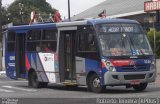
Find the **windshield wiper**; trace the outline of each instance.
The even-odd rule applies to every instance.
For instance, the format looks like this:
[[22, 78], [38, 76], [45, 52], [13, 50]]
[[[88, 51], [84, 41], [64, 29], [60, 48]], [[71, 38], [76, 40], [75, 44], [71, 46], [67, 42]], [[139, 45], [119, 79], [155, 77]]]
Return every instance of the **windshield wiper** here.
[[[129, 37], [129, 39], [131, 43], [134, 48], [135, 52], [137, 48], [139, 52], [140, 50], [140, 52], [144, 57], [145, 55], [142, 50], [137, 47], [137, 45], [135, 48], [135, 46], [132, 39]], [[133, 50], [132, 49], [132, 51], [133, 51]]]
[[[134, 55], [133, 52], [132, 46], [136, 52], [136, 55], [137, 53], [136, 49], [140, 50], [140, 52], [144, 57], [145, 55], [142, 50], [137, 47], [136, 48], [132, 39], [131, 39], [129, 35], [127, 35], [127, 40], [129, 41], [131, 50], [132, 51], [132, 55]], [[123, 32], [125, 32], [122, 24], [120, 24], [123, 30], [122, 34], [126, 34]], [[129, 39], [128, 40], [128, 38], [129, 38]]]

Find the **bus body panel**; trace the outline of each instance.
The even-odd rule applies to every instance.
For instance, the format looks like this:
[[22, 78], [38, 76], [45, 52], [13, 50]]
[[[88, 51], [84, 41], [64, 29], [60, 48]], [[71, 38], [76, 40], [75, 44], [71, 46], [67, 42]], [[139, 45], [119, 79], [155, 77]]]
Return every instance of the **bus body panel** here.
[[[91, 72], [93, 72], [97, 74], [98, 76], [99, 74], [99, 77], [103, 77], [101, 76], [100, 76], [101, 70], [100, 62], [99, 62], [95, 60], [84, 58], [80, 57], [76, 57], [76, 70], [77, 76], [76, 74], [77, 79], [77, 83], [81, 85], [87, 85], [86, 81], [87, 77], [87, 75]], [[101, 79], [102, 81], [102, 78]]]
[[7, 29], [5, 36], [5, 62], [6, 74], [9, 78], [14, 79], [16, 79], [16, 72], [15, 69], [16, 71], [15, 66], [15, 52], [10, 52], [6, 51], [8, 50], [8, 35], [9, 31]]
[[11, 53], [6, 53], [5, 61], [6, 69], [6, 75], [11, 78], [14, 79], [16, 79], [16, 74], [15, 61], [15, 53], [13, 52], [9, 52]]
[[105, 59], [108, 60], [104, 62], [110, 62], [110, 65], [114, 67], [116, 71], [112, 72], [108, 71], [109, 67], [107, 66], [106, 66], [102, 69], [107, 71], [102, 71], [103, 73], [103, 81], [104, 79], [103, 85], [119, 85], [131, 84], [133, 80], [138, 81], [141, 83], [147, 83], [154, 82], [156, 77], [156, 70], [154, 66], [154, 69], [151, 69], [151, 66], [154, 60], [154, 57], [150, 56], [152, 57], [150, 57], [146, 59], [113, 59]]
[[[93, 72], [94, 72], [99, 76], [101, 83], [101, 85], [122, 85], [131, 84], [133, 80], [137, 80], [141, 83], [145, 83], [154, 82], [155, 80], [156, 74], [156, 70], [150, 70], [150, 68], [152, 64], [154, 59], [153, 55], [151, 55], [151, 57], [143, 59], [143, 58], [139, 59], [138, 57], [133, 59], [132, 58], [128, 59], [113, 59], [109, 57], [100, 56], [101, 60], [101, 61], [85, 58], [80, 57], [75, 55], [75, 63], [76, 77], [76, 81], [78, 85], [87, 85], [87, 81], [86, 81], [88, 73]], [[39, 24], [32, 26], [21, 26], [13, 27], [8, 29], [9, 31], [12, 30], [16, 31], [17, 30], [38, 29], [46, 29], [52, 27], [56, 28], [58, 30], [57, 43], [57, 49], [56, 53], [50, 53], [36, 52], [28, 53], [30, 52], [25, 52], [25, 58], [26, 70], [30, 71], [28, 70], [34, 69], [37, 74], [39, 83], [40, 82], [59, 83], [60, 83], [60, 72], [61, 74], [59, 67], [59, 54], [60, 36], [60, 32], [63, 31], [67, 31], [71, 30], [77, 31], [77, 26], [80, 25], [90, 25], [95, 26], [96, 24], [109, 23], [134, 23], [138, 24], [139, 23], [135, 21], [125, 20], [119, 20], [112, 19], [114, 20], [106, 19], [100, 19], [96, 20], [91, 20], [80, 22], [69, 23], [69, 22], [65, 23], [51, 24]], [[9, 53], [11, 52], [7, 52], [7, 44], [6, 45], [6, 53], [5, 64], [6, 68], [7, 76], [14, 79], [17, 79], [16, 75], [15, 62], [15, 52]], [[107, 61], [111, 63], [109, 64], [116, 70], [114, 71], [109, 71], [109, 66], [105, 65]], [[28, 73], [26, 73], [26, 77], [24, 78], [28, 78]], [[8, 33], [6, 36], [6, 43], [7, 43], [7, 39]], [[134, 67], [129, 67], [132, 66]]]
[[148, 58], [150, 59], [111, 59], [111, 61], [110, 61], [116, 69], [117, 72], [137, 72], [140, 71], [138, 72], [145, 71], [150, 71], [150, 66], [152, 62], [152, 59]]
[[32, 69], [37, 73], [38, 81], [43, 82], [48, 82], [48, 79], [43, 69], [43, 67], [41, 63], [41, 61], [38, 55], [38, 53], [34, 52], [36, 53], [27, 53], [26, 58], [25, 56], [26, 60], [26, 68], [28, 71]]
[[4, 31], [2, 35], [3, 35], [2, 38], [2, 70], [5, 70], [6, 68], [5, 62], [5, 58], [6, 54], [5, 56], [6, 52], [6, 41], [5, 41], [7, 37], [6, 38], [7, 34], [7, 31]]
[[[146, 71], [142, 72], [125, 72], [121, 73], [117, 72], [106, 72], [104, 75], [104, 85], [109, 85], [107, 86], [112, 85], [123, 85], [130, 84], [134, 83], [131, 81], [138, 81], [138, 83], [148, 83], [153, 82], [155, 81], [155, 77], [156, 77], [155, 71]], [[142, 76], [144, 78], [139, 79], [135, 78], [133, 78], [137, 76], [138, 77]], [[114, 77], [115, 76], [119, 79], [115, 79]], [[134, 77], [132, 78], [134, 79], [130, 78], [130, 77]], [[151, 75], [153, 76], [150, 76]], [[128, 78], [130, 79], [127, 79]]]
[[86, 72], [85, 68], [86, 70], [85, 65], [85, 58], [77, 57], [76, 58], [76, 71], [77, 75], [76, 73], [77, 83], [81, 85], [86, 85]]
[[39, 53], [39, 55], [42, 65], [44, 69], [44, 72], [46, 72], [46, 74], [49, 80], [49, 82], [54, 83], [56, 83], [56, 73], [57, 73], [55, 69], [54, 56], [54, 54], [52, 53]]
[[36, 72], [38, 77], [38, 81], [43, 82], [58, 83], [59, 81], [59, 73], [60, 72], [56, 71], [55, 67], [55, 63], [54, 58], [55, 60], [55, 54], [53, 53], [28, 53], [26, 59], [27, 60], [29, 60], [25, 62], [27, 62], [26, 65], [27, 70], [34, 69]]

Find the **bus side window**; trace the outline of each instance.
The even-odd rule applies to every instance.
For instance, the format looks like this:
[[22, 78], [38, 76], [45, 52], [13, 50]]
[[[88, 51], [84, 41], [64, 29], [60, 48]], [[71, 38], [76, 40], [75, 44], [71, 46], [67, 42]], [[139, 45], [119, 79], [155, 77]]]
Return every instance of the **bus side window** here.
[[84, 32], [80, 33], [78, 35], [78, 55], [81, 57], [92, 59], [98, 59], [98, 55], [99, 57], [97, 47], [95, 39], [94, 33]]
[[97, 51], [94, 38], [94, 35], [90, 33], [82, 33], [80, 34], [79, 35], [79, 49], [77, 50], [82, 51], [94, 52]]
[[14, 51], [15, 47], [15, 39], [16, 33], [13, 31], [9, 31], [8, 34], [8, 43], [7, 48], [8, 46], [8, 52], [14, 52], [15, 50]]
[[40, 40], [41, 38], [41, 30], [30, 30], [28, 34], [28, 38], [26, 39], [31, 40]]
[[27, 51], [35, 52], [34, 51], [36, 52], [41, 50], [38, 49], [39, 45], [40, 47], [41, 37], [41, 29], [37, 30], [31, 30], [28, 32], [27, 39]]
[[43, 31], [42, 39], [41, 43], [42, 41], [41, 46], [41, 51], [44, 52], [55, 52], [57, 48], [57, 31], [54, 30], [56, 29], [47, 29]]

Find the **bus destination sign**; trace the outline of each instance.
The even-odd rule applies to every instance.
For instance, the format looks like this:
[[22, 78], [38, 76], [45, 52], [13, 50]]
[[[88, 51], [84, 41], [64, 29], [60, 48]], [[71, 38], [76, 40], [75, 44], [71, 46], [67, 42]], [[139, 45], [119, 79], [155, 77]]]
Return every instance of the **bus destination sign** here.
[[144, 11], [146, 12], [150, 12], [160, 10], [160, 0], [154, 0], [150, 1], [144, 2]]

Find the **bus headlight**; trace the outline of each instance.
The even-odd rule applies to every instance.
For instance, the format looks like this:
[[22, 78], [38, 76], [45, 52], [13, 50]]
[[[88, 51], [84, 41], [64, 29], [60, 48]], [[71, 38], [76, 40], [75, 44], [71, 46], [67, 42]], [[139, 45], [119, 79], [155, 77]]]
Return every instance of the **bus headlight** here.
[[102, 68], [106, 68], [107, 70], [111, 72], [116, 71], [116, 69], [115, 68], [109, 60], [102, 59], [102, 60], [101, 64]]
[[107, 66], [110, 66], [110, 62], [108, 60], [106, 63]]
[[114, 67], [112, 66], [110, 66], [108, 70], [111, 71], [116, 71]]

